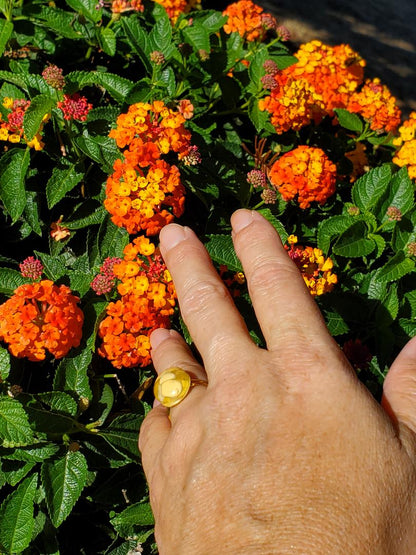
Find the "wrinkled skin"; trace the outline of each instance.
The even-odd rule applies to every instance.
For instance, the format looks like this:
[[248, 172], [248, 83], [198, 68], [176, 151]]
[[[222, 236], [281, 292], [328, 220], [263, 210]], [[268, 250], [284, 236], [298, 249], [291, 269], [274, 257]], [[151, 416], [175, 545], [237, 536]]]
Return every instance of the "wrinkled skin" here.
[[398, 356], [385, 381], [382, 406], [378, 405], [359, 381], [334, 340], [330, 337], [317, 307], [272, 227], [257, 213], [241, 209], [232, 216], [234, 246], [243, 265], [253, 305], [267, 344], [267, 351], [253, 345], [244, 322], [214, 269], [205, 249], [191, 230], [174, 224], [166, 226], [160, 235], [162, 253], [174, 280], [183, 317], [205, 364], [200, 366], [181, 337], [174, 331], [156, 330], [151, 337], [154, 364], [158, 373], [171, 366], [180, 366], [209, 381], [208, 387], [195, 386], [183, 402], [169, 411], [159, 404], [153, 408], [142, 425], [139, 442], [156, 522], [156, 537], [161, 555], [202, 554], [363, 554], [410, 555], [416, 553], [416, 342], [411, 340]]

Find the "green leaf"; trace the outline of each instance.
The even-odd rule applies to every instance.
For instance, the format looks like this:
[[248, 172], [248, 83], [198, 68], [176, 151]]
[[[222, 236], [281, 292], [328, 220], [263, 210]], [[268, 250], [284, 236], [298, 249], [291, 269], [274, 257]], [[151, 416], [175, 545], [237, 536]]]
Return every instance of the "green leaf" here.
[[46, 501], [50, 517], [52, 522], [55, 527], [59, 527], [62, 523], [70, 514], [75, 504], [78, 500], [85, 485], [88, 473], [87, 463], [83, 454], [79, 451], [76, 452], [68, 451], [64, 457], [53, 461], [47, 461], [42, 465], [41, 474], [43, 487], [45, 487]]
[[415, 267], [415, 262], [409, 258], [406, 258], [404, 252], [399, 252], [392, 257], [379, 271], [377, 274], [377, 279], [382, 282], [385, 283], [399, 280], [403, 276], [413, 271]]
[[[396, 283], [393, 283], [388, 289], [386, 294], [383, 298], [381, 302], [381, 307], [377, 311], [376, 316], [377, 326], [381, 325], [381, 318], [385, 323], [385, 325], [390, 325], [392, 321], [396, 319], [398, 315], [399, 309], [398, 287]], [[388, 318], [385, 316], [388, 315]]]
[[283, 244], [286, 242], [289, 235], [286, 231], [282, 223], [274, 216], [269, 208], [257, 210], [265, 219], [271, 223], [278, 233]]
[[102, 437], [118, 452], [132, 460], [138, 460], [140, 456], [138, 449], [138, 433], [143, 417], [141, 414], [131, 413], [129, 414], [125, 414], [115, 418], [107, 428], [101, 430], [98, 434]]
[[[414, 190], [414, 186], [408, 174], [407, 168], [404, 167], [394, 174], [389, 184], [387, 191], [387, 198], [382, 203], [379, 212], [381, 221], [384, 221], [388, 219], [387, 211], [390, 206], [392, 206], [399, 209], [404, 216], [408, 212], [415, 206]], [[394, 221], [391, 225], [396, 225]]]
[[325, 253], [329, 252], [331, 242], [334, 237], [342, 235], [354, 222], [354, 218], [346, 215], [338, 215], [322, 220], [318, 226], [317, 241], [318, 247]]
[[140, 21], [136, 15], [127, 18], [123, 17], [121, 23], [129, 44], [132, 49], [140, 58], [148, 74], [152, 74], [152, 66], [149, 57], [151, 50], [147, 32], [140, 26]]
[[39, 217], [38, 203], [37, 200], [38, 196], [36, 192], [30, 191], [26, 191], [26, 205], [24, 211], [24, 216], [26, 221], [37, 235], [41, 236], [42, 232], [41, 223]]
[[4, 294], [8, 296], [12, 296], [15, 290], [20, 286], [28, 282], [29, 280], [23, 277], [20, 272], [13, 269], [7, 268], [0, 268], [0, 293]]
[[7, 349], [4, 348], [0, 346], [0, 383], [6, 380], [10, 372], [11, 368], [11, 358], [10, 354]]
[[156, 3], [153, 9], [153, 16], [156, 22], [153, 27], [149, 35], [149, 44], [151, 51], [159, 51], [163, 53], [166, 60], [170, 58], [172, 51], [172, 26], [165, 10], [162, 6]]
[[0, 70], [0, 80], [8, 81], [8, 82], [12, 83], [27, 93], [28, 92], [28, 88], [25, 80], [23, 75], [15, 73], [2, 70]]
[[237, 272], [243, 271], [242, 266], [235, 252], [231, 236], [227, 235], [209, 235], [209, 241], [205, 245], [206, 248], [211, 258], [217, 263], [226, 265], [231, 270]]
[[38, 251], [34, 251], [35, 255], [41, 260], [44, 266], [44, 272], [47, 277], [52, 281], [56, 281], [67, 273], [66, 266], [64, 260], [61, 256], [52, 256]]
[[39, 131], [45, 116], [51, 113], [52, 108], [56, 106], [56, 100], [52, 98], [47, 94], [40, 94], [32, 99], [29, 107], [25, 110], [23, 125], [25, 137], [27, 141], [31, 141]]
[[67, 272], [70, 282], [70, 287], [72, 291], [77, 293], [82, 298], [85, 294], [90, 288], [91, 281], [93, 280], [94, 276], [92, 272], [88, 272], [88, 273], [81, 271], [68, 270]]
[[0, 20], [0, 57], [3, 53], [6, 45], [13, 31], [13, 23], [9, 21], [5, 20], [1, 19], [3, 20]]
[[104, 52], [110, 56], [114, 56], [116, 52], [116, 36], [112, 29], [104, 27], [99, 27], [96, 32], [97, 32], [97, 37], [100, 47]]
[[376, 259], [380, 257], [384, 251], [386, 247], [386, 242], [382, 235], [376, 234], [369, 234], [369, 238], [375, 242], [376, 244], [376, 255], [375, 253]]
[[336, 113], [339, 124], [344, 128], [355, 132], [360, 135], [363, 132], [364, 126], [363, 122], [360, 117], [356, 114], [352, 113], [347, 110], [341, 108], [337, 108], [333, 110]]
[[17, 485], [32, 470], [36, 463], [32, 461], [28, 462], [12, 460], [3, 460], [1, 463], [1, 471], [4, 477], [6, 482], [13, 487]]
[[355, 257], [361, 257], [369, 254], [376, 248], [376, 243], [367, 237], [368, 231], [366, 224], [362, 221], [358, 221], [349, 227], [339, 238], [336, 242], [333, 248], [333, 252], [341, 256], [350, 258]]
[[0, 197], [4, 204], [6, 210], [14, 223], [21, 216], [25, 208], [26, 202], [25, 179], [29, 165], [30, 157], [30, 150], [28, 147], [25, 149], [13, 148], [4, 154], [0, 161]]
[[343, 335], [349, 331], [349, 327], [341, 315], [336, 312], [330, 311], [324, 311], [325, 321], [329, 332], [332, 336]]
[[173, 68], [169, 66], [163, 70], [158, 81], [158, 83], [162, 83], [166, 88], [168, 94], [172, 96], [175, 94], [176, 87], [176, 83], [175, 74]]
[[76, 12], [80, 13], [87, 19], [93, 23], [96, 23], [100, 21], [102, 16], [102, 10], [96, 8], [97, 4], [96, 0], [66, 0], [66, 3]]
[[374, 168], [358, 179], [353, 186], [352, 191], [352, 199], [355, 205], [363, 211], [371, 211], [386, 191], [391, 179], [391, 169], [389, 165], [386, 164], [379, 167]]
[[275, 62], [280, 70], [282, 70], [295, 64], [299, 61], [298, 60], [295, 56], [287, 55], [280, 55], [278, 56], [273, 56], [271, 57]]
[[129, 234], [125, 229], [115, 225], [110, 218], [108, 214], [102, 223], [98, 235], [98, 241], [100, 256], [100, 263], [107, 257], [122, 257], [124, 248], [126, 247], [129, 242]]
[[99, 84], [106, 89], [109, 94], [118, 102], [123, 102], [130, 92], [135, 83], [127, 79], [111, 73], [97, 72], [97, 76], [99, 81]]
[[63, 37], [70, 39], [82, 39], [84, 38], [81, 32], [77, 30], [74, 24], [75, 19], [73, 13], [61, 9], [55, 6], [34, 6], [33, 11], [38, 19], [44, 20], [50, 30]]
[[267, 49], [263, 48], [256, 53], [250, 63], [248, 70], [249, 75], [251, 83], [249, 90], [254, 93], [262, 89], [261, 79], [265, 74], [265, 70], [263, 66], [268, 54]]
[[93, 213], [88, 216], [74, 220], [64, 222], [64, 224], [68, 229], [72, 230], [81, 229], [93, 225], [100, 224], [108, 214], [108, 212], [104, 206], [99, 206]]
[[66, 194], [70, 191], [82, 180], [83, 176], [82, 172], [77, 171], [77, 166], [75, 163], [69, 164], [66, 162], [60, 161], [60, 163], [53, 169], [52, 174], [46, 185], [46, 194], [48, 206], [49, 209], [53, 208], [58, 202], [64, 198]]
[[65, 391], [71, 394], [75, 392], [77, 394], [81, 397], [85, 397], [91, 400], [92, 398], [92, 393], [89, 384], [88, 373], [88, 369], [92, 359], [91, 349], [87, 348], [80, 352], [67, 357], [61, 361], [56, 371], [54, 382], [54, 390]]
[[186, 42], [192, 46], [196, 51], [202, 50], [209, 53], [211, 48], [210, 45], [210, 41], [208, 29], [198, 22], [190, 26], [185, 27], [182, 31], [184, 37]]
[[243, 55], [244, 40], [239, 33], [233, 32], [229, 37], [226, 43], [227, 61], [227, 70], [233, 68], [237, 61], [241, 59]]
[[74, 416], [77, 414], [78, 406], [76, 402], [73, 397], [61, 391], [54, 391], [50, 392], [41, 393], [36, 395], [37, 399], [42, 403], [47, 405], [52, 411], [65, 414], [70, 416]]
[[52, 457], [59, 449], [59, 445], [55, 443], [37, 443], [39, 444], [29, 445], [12, 449], [0, 448], [0, 458], [28, 462], [42, 462], [48, 458]]
[[269, 112], [260, 110], [259, 103], [257, 98], [254, 96], [250, 98], [249, 103], [248, 113], [249, 117], [255, 128], [258, 133], [264, 129], [267, 122], [269, 118]]
[[80, 136], [75, 139], [77, 146], [88, 156], [103, 167], [104, 171], [109, 172], [112, 170], [115, 160], [121, 157], [120, 152], [114, 140], [108, 137], [100, 136], [90, 137], [92, 136]]
[[137, 534], [143, 526], [154, 526], [154, 517], [149, 503], [139, 502], [141, 503], [136, 503], [128, 507], [111, 519], [111, 523], [119, 535], [125, 538], [129, 536], [132, 536]]
[[28, 417], [21, 403], [16, 399], [5, 396], [0, 396], [0, 445], [4, 447], [13, 447], [23, 445], [27, 445], [33, 442], [33, 435], [31, 427], [30, 428]]
[[0, 509], [0, 546], [2, 551], [12, 554], [21, 553], [29, 546], [32, 534], [34, 523], [34, 502], [37, 486], [37, 474], [33, 474], [24, 480], [4, 501]]

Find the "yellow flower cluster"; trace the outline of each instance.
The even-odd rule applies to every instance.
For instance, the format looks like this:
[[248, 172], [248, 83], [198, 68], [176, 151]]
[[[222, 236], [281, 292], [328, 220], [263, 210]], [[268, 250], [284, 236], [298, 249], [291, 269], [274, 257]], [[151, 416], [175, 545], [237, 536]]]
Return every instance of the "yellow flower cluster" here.
[[23, 141], [31, 148], [33, 148], [38, 151], [42, 150], [44, 145], [41, 135], [44, 123], [48, 121], [50, 117], [50, 114], [45, 115], [38, 131], [32, 139], [29, 142], [24, 135], [23, 124], [24, 116], [27, 109], [30, 105], [30, 101], [23, 99], [15, 99], [7, 97], [3, 99], [3, 106], [10, 111], [7, 115], [7, 121], [4, 121], [0, 113], [0, 141], [7, 141], [13, 143], [19, 143]]
[[403, 124], [399, 129], [399, 136], [393, 140], [393, 144], [398, 147], [399, 147], [393, 159], [394, 163], [401, 167], [407, 166], [409, 175], [411, 179], [416, 179], [416, 112], [412, 112], [407, 120], [403, 122]]

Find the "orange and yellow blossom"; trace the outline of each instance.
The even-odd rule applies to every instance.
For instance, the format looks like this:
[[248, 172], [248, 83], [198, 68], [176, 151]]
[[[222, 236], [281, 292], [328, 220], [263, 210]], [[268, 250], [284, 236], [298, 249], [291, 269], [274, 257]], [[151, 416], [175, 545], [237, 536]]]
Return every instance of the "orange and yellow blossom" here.
[[315, 248], [308, 246], [304, 247], [297, 244], [297, 236], [290, 236], [288, 240], [290, 246], [285, 246], [289, 256], [294, 262], [300, 271], [309, 291], [312, 296], [319, 296], [332, 290], [337, 281], [337, 276], [332, 272], [333, 266], [333, 262], [329, 257], [325, 258], [321, 249]]
[[393, 140], [393, 143], [398, 149], [393, 159], [394, 163], [401, 167], [407, 166], [409, 175], [411, 179], [416, 179], [416, 112], [412, 112], [409, 117], [399, 128], [399, 136]]
[[331, 195], [334, 194], [337, 175], [336, 166], [330, 160], [322, 149], [302, 145], [286, 153], [279, 158], [272, 166], [268, 176], [271, 183], [280, 193], [285, 201], [292, 200], [296, 198], [300, 208], [308, 208], [313, 201], [323, 205]]
[[123, 260], [114, 265], [113, 272], [119, 281], [118, 288], [120, 299], [109, 304], [106, 310], [107, 315], [99, 325], [99, 337], [103, 340], [97, 352], [103, 357], [106, 358], [117, 368], [149, 365], [151, 360], [149, 335], [155, 329], [161, 327], [169, 328], [170, 324], [170, 317], [173, 313], [176, 300], [176, 294], [172, 280], [159, 252], [146, 237], [141, 236], [125, 247]]
[[263, 8], [249, 0], [241, 0], [231, 4], [224, 10], [223, 15], [228, 16], [228, 20], [224, 25], [224, 31], [228, 34], [235, 32], [248, 41], [263, 41], [269, 28], [277, 29], [277, 23], [274, 17], [270, 14], [263, 13]]
[[396, 103], [396, 99], [385, 85], [381, 85], [380, 79], [376, 78], [372, 80], [367, 80], [361, 90], [353, 94], [349, 100], [347, 108], [350, 112], [357, 113], [368, 121], [372, 130], [378, 132], [396, 132], [401, 120], [401, 112]]
[[153, 0], [164, 7], [172, 23], [175, 23], [178, 17], [183, 13], [187, 13], [193, 9], [200, 7], [201, 0]]
[[80, 344], [84, 314], [78, 306], [79, 298], [73, 295], [68, 287], [64, 285], [55, 285], [51, 280], [43, 280], [39, 282], [22, 285], [16, 289], [12, 297], [0, 306], [0, 339], [6, 342], [12, 355], [19, 358], [26, 357], [30, 360], [35, 361], [45, 360], [47, 350], [57, 359], [61, 358], [67, 354], [72, 347], [76, 347]]

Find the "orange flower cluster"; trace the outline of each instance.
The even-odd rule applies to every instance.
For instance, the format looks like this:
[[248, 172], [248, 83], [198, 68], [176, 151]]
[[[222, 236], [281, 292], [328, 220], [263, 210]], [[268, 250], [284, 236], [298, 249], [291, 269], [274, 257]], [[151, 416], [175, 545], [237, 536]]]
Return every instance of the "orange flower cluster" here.
[[293, 200], [296, 196], [300, 207], [304, 209], [309, 207], [311, 202], [315, 201], [323, 205], [335, 191], [335, 186], [337, 174], [336, 166], [329, 159], [322, 149], [302, 145], [286, 153], [274, 162], [269, 172], [269, 178], [271, 183], [280, 193], [285, 201]]
[[161, 327], [168, 328], [170, 324], [169, 317], [174, 311], [176, 295], [172, 280], [159, 252], [151, 242], [145, 237], [141, 236], [125, 247], [123, 260], [113, 266], [113, 273], [119, 281], [118, 288], [120, 299], [109, 304], [106, 310], [107, 315], [100, 324], [98, 333], [103, 342], [98, 350], [99, 354], [110, 361], [115, 368], [145, 366], [151, 362], [149, 334], [155, 329]]
[[83, 313], [77, 305], [79, 298], [73, 295], [68, 287], [64, 285], [57, 286], [51, 280], [43, 280], [39, 282], [22, 285], [16, 289], [13, 296], [0, 306], [0, 339], [6, 342], [12, 355], [19, 358], [26, 357], [30, 360], [35, 361], [45, 360], [47, 350], [57, 359], [66, 355], [72, 347], [77, 347], [80, 343], [82, 333]]
[[22, 140], [30, 147], [38, 151], [42, 150], [44, 146], [41, 135], [44, 123], [48, 121], [50, 115], [46, 115], [38, 131], [31, 141], [27, 141], [24, 135], [23, 125], [24, 117], [26, 111], [30, 105], [30, 101], [23, 99], [14, 99], [6, 97], [3, 102], [3, 106], [7, 109], [11, 110], [7, 115], [7, 121], [2, 121], [2, 116], [0, 113], [0, 141], [8, 141], [12, 143], [18, 143]]
[[409, 116], [408, 120], [404, 121], [402, 126], [399, 129], [399, 136], [393, 140], [393, 144], [398, 147], [398, 150], [393, 158], [394, 163], [401, 167], [407, 166], [410, 178], [416, 179], [416, 112], [412, 112]]
[[111, 11], [114, 13], [121, 13], [129, 11], [137, 11], [142, 12], [144, 11], [144, 7], [141, 0], [113, 0], [111, 3]]
[[357, 92], [352, 95], [347, 105], [347, 109], [351, 112], [359, 114], [370, 123], [370, 128], [377, 132], [396, 132], [401, 120], [401, 112], [396, 103], [396, 99], [391, 94], [388, 88], [380, 83], [380, 79], [375, 79], [366, 81], [360, 92]]
[[201, 0], [153, 0], [165, 8], [170, 19], [174, 24], [181, 13], [187, 13], [191, 10], [196, 8], [201, 5]]
[[224, 10], [223, 15], [229, 17], [224, 27], [224, 31], [228, 34], [235, 32], [248, 41], [262, 41], [266, 36], [268, 30], [277, 30], [277, 21], [271, 14], [263, 12], [263, 8], [255, 4], [250, 0], [241, 0], [231, 4]]
[[333, 263], [329, 257], [325, 258], [321, 249], [315, 248], [308, 246], [304, 247], [297, 244], [297, 236], [290, 235], [288, 241], [290, 246], [285, 245], [288, 254], [299, 269], [311, 295], [318, 296], [331, 291], [337, 282], [337, 278], [336, 274], [332, 273]]
[[163, 226], [182, 215], [184, 208], [184, 188], [181, 182], [178, 168], [165, 162], [161, 157], [171, 152], [177, 153], [179, 159], [187, 163], [198, 163], [199, 159], [194, 153], [190, 144], [191, 134], [183, 125], [192, 110], [190, 105], [186, 104], [186, 118], [181, 112], [170, 109], [161, 101], [155, 101], [151, 104], [139, 103], [130, 106], [128, 112], [119, 116], [117, 120], [117, 127], [110, 132], [110, 137], [115, 139], [119, 148], [123, 149], [124, 161], [117, 160], [114, 165], [114, 173], [107, 179], [105, 206], [112, 216], [112, 221], [117, 225], [125, 228], [132, 234], [144, 230], [148, 236], [157, 234]]

